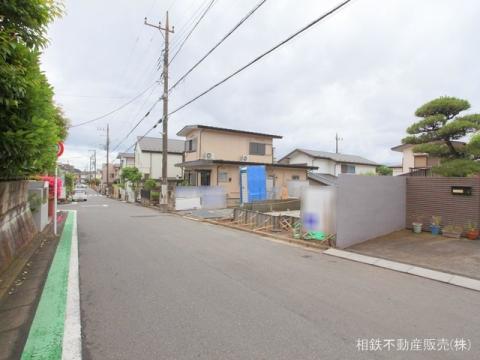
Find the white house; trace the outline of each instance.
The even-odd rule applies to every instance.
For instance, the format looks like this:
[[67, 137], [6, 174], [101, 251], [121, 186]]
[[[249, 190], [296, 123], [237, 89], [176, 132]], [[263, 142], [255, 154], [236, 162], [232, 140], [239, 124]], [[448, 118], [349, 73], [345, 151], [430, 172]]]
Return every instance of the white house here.
[[314, 173], [329, 175], [325, 178], [332, 180], [331, 176], [337, 176], [340, 174], [356, 174], [358, 175], [376, 172], [376, 167], [380, 165], [365, 158], [359, 156], [321, 151], [301, 149], [296, 149], [283, 157], [277, 162], [287, 164], [305, 164], [309, 166], [313, 166], [318, 168]]
[[135, 154], [133, 153], [118, 153], [116, 160], [117, 158], [120, 162], [120, 169], [124, 168], [125, 167], [131, 167], [135, 166]]
[[[163, 142], [161, 138], [147, 137], [138, 137], [134, 152], [135, 156], [134, 162], [134, 166], [138, 168], [145, 178], [161, 179], [162, 173], [162, 146]], [[182, 169], [180, 167], [176, 167], [175, 164], [182, 163], [184, 158], [184, 140], [169, 139], [168, 142], [167, 176], [169, 180], [177, 180], [183, 177]]]

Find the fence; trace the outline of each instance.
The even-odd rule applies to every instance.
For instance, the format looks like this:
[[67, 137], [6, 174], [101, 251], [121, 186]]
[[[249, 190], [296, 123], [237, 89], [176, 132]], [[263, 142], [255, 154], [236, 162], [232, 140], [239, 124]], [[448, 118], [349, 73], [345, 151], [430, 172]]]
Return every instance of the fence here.
[[283, 215], [270, 215], [262, 213], [257, 211], [239, 208], [235, 208], [233, 214], [233, 222], [239, 224], [246, 225], [255, 230], [270, 230], [276, 232], [282, 231], [282, 222], [287, 222], [293, 228], [296, 223], [299, 222], [299, 219], [295, 217]]
[[442, 217], [442, 226], [447, 224], [464, 226], [470, 221], [480, 225], [480, 178], [417, 177], [407, 177], [407, 192], [406, 227], [411, 229], [413, 221], [421, 220], [423, 223], [423, 230], [428, 231], [431, 218], [433, 215]]
[[[338, 180], [337, 197], [337, 230], [336, 245], [341, 249], [394, 231], [403, 229], [405, 225], [406, 205], [406, 177], [377, 176], [357, 176], [341, 175]], [[423, 180], [429, 180], [429, 178], [417, 178]]]
[[176, 210], [205, 209], [219, 209], [227, 207], [227, 195], [223, 187], [217, 186], [177, 186], [175, 189], [175, 208]]

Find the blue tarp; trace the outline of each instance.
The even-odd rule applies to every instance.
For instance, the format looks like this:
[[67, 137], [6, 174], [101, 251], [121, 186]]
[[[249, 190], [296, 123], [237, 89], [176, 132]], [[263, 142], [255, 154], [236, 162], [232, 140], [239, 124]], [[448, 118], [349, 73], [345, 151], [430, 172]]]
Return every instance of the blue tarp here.
[[265, 165], [255, 165], [253, 166], [247, 166], [246, 169], [247, 174], [248, 194], [248, 203], [257, 201], [266, 200], [267, 196], [266, 185], [266, 169]]

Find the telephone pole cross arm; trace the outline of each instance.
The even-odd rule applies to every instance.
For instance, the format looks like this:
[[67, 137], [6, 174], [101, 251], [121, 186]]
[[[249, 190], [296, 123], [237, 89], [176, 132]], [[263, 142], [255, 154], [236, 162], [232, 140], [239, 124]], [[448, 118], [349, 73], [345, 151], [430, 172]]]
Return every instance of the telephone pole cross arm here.
[[169, 27], [169, 21], [168, 10], [166, 13], [166, 20], [165, 27], [162, 27], [160, 23], [156, 25], [148, 23], [146, 16], [145, 18], [144, 25], [158, 29], [160, 32], [164, 32], [165, 45], [163, 53], [163, 71], [162, 75], [164, 88], [162, 97], [163, 101], [163, 116], [162, 120], [163, 124], [162, 143], [162, 188], [160, 202], [165, 208], [168, 208], [168, 176], [167, 172], [168, 160], [168, 89], [169, 45], [169, 34], [174, 32], [174, 27]]

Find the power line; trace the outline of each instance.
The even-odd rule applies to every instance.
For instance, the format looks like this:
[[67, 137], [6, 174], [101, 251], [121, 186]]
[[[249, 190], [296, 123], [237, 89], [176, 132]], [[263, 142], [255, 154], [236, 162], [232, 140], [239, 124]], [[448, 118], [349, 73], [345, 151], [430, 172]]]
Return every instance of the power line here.
[[[251, 61], [234, 72], [219, 82], [215, 84], [192, 99], [188, 101], [171, 112], [167, 115], [171, 115], [179, 111], [221, 85], [241, 72], [251, 66], [264, 57], [276, 50], [290, 41], [302, 33], [315, 25], [321, 21], [334, 13], [348, 4], [352, 0], [345, 0], [330, 10], [314, 20], [291, 35], [276, 45], [260, 55], [255, 58]], [[147, 135], [161, 123], [163, 118], [162, 118], [139, 139], [128, 148], [127, 151], [135, 145], [136, 143]]]
[[135, 125], [121, 141], [116, 145], [112, 151], [115, 151], [132, 133], [141, 123], [144, 119], [148, 117], [160, 100], [163, 100], [160, 98], [153, 104], [147, 112]]
[[270, 49], [255, 58], [251, 61], [234, 72], [225, 78], [193, 98], [177, 108], [167, 115], [171, 115], [175, 113], [189, 105], [224, 83], [260, 60], [264, 57], [281, 47], [302, 33], [318, 23], [344, 6], [352, 0], [346, 0], [341, 3], [311, 22]]
[[169, 63], [170, 64], [176, 57], [182, 49], [185, 44], [188, 40], [199, 24], [213, 6], [216, 1], [217, 0], [211, 0], [209, 4], [200, 17], [196, 22], [190, 31], [182, 42], [179, 46], [175, 53], [172, 57]]
[[139, 94], [125, 103], [111, 111], [105, 114], [87, 121], [72, 125], [69, 127], [72, 128], [82, 126], [102, 119], [107, 117], [120, 110], [127, 106], [139, 98], [155, 85], [158, 83], [156, 82], [149, 86]]
[[[173, 41], [172, 42], [172, 51], [176, 46], [176, 45], [180, 43], [183, 36], [188, 30], [187, 29], [190, 25], [190, 24], [194, 22], [196, 17], [198, 13], [201, 13], [201, 10], [204, 6], [209, 0], [204, 0], [196, 10], [194, 10], [192, 14], [181, 26], [177, 27], [176, 31], [177, 35]], [[193, 6], [194, 1], [189, 6]]]
[[245, 22], [248, 18], [256, 12], [267, 0], [262, 0], [243, 17], [221, 40], [211, 49], [193, 66], [182, 76], [181, 76], [168, 91], [171, 91], [181, 82], [197, 67], [212, 53]]

